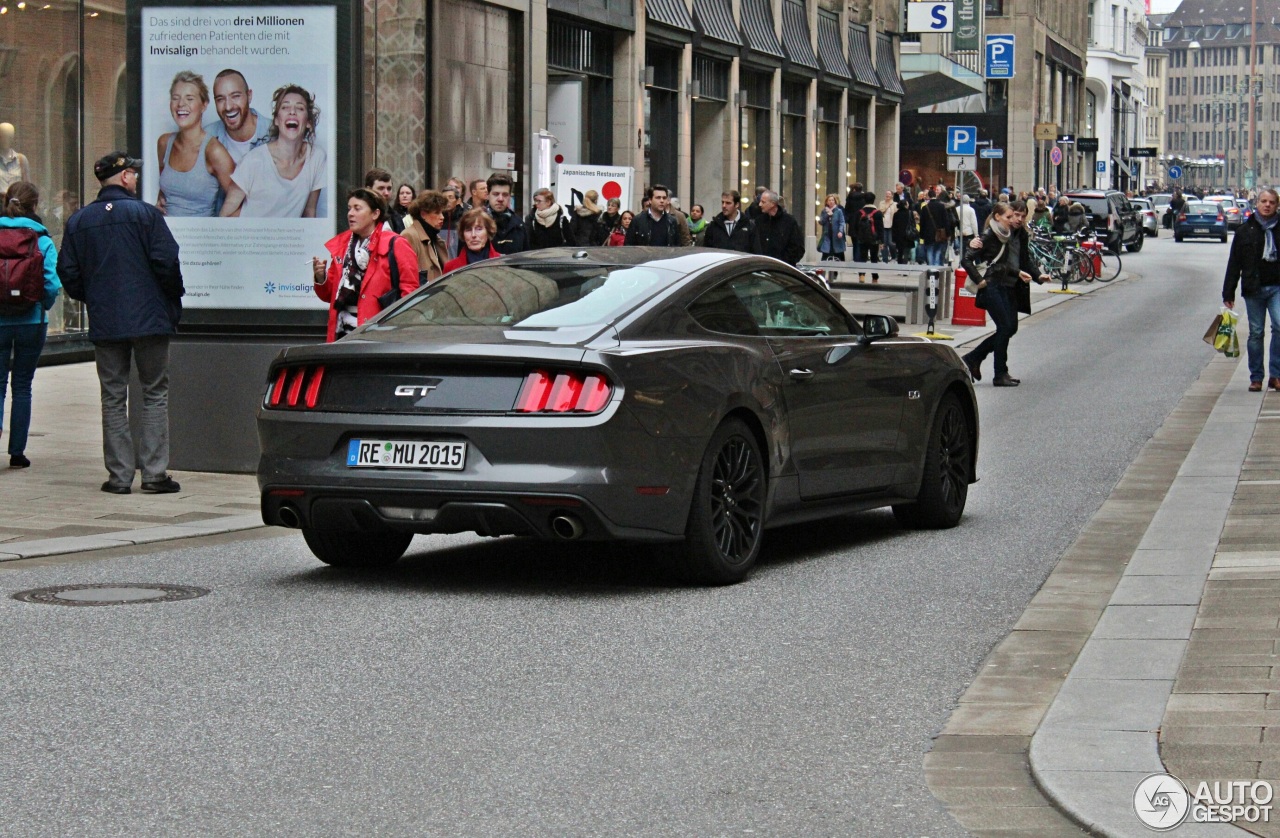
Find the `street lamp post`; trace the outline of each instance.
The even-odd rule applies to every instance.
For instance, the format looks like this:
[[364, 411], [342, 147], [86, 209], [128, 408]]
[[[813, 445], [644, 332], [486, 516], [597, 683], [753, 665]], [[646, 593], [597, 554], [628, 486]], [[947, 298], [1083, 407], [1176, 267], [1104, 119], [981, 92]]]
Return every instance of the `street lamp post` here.
[[[1186, 104], [1183, 117], [1184, 131], [1183, 155], [1189, 164], [1190, 159], [1190, 147], [1191, 97], [1192, 81], [1191, 77], [1192, 67], [1194, 63], [1193, 53], [1202, 47], [1197, 39], [1188, 43], [1185, 72]], [[1186, 174], [1189, 180], [1191, 175], [1190, 166], [1187, 166]]]

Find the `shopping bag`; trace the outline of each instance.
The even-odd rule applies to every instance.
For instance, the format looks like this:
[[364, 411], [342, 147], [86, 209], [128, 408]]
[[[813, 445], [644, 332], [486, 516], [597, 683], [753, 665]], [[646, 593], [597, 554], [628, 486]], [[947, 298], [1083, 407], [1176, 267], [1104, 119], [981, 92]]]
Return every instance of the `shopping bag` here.
[[1202, 339], [1208, 345], [1213, 346], [1219, 329], [1223, 320], [1222, 314], [1217, 314], [1204, 334]]
[[1222, 352], [1226, 357], [1239, 357], [1240, 352], [1236, 326], [1238, 315], [1233, 311], [1224, 307], [1221, 314], [1222, 321], [1219, 325], [1213, 344], [1216, 351]]

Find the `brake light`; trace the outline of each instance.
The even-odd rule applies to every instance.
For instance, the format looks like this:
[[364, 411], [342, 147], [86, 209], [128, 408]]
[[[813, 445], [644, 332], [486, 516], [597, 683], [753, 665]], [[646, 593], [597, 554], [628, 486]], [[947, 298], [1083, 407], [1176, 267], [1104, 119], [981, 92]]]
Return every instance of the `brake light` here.
[[515, 402], [514, 411], [522, 413], [597, 413], [606, 406], [612, 393], [612, 386], [606, 378], [598, 374], [585, 374], [577, 372], [563, 372], [553, 373], [542, 370], [535, 370], [527, 375]]
[[1178, 221], [1186, 221], [1187, 217], [1185, 213], [1183, 213], [1178, 215]]
[[304, 365], [293, 367], [284, 367], [278, 371], [267, 398], [266, 407], [274, 409], [312, 409], [318, 405], [324, 374], [324, 367], [320, 365], [313, 366]]
[[1220, 211], [1216, 219], [1218, 221], [1223, 221], [1224, 217], [1222, 213]]

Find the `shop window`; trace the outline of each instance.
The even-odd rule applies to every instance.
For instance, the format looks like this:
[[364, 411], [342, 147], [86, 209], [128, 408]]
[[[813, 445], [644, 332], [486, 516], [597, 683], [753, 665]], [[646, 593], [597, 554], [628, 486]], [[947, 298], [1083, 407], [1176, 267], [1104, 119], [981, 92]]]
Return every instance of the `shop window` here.
[[653, 68], [653, 83], [646, 86], [644, 100], [645, 134], [645, 166], [647, 174], [645, 185], [662, 184], [677, 190], [678, 172], [679, 89], [680, 80], [681, 50], [660, 46], [646, 41], [645, 63], [647, 68]]
[[807, 144], [806, 108], [808, 83], [783, 81], [783, 103], [781, 118], [780, 176], [776, 190], [783, 200], [788, 211], [800, 218], [806, 210], [807, 202], [805, 192], [806, 172], [809, 158]]
[[740, 113], [740, 141], [741, 145], [739, 190], [745, 206], [753, 198], [756, 186], [770, 186], [771, 158], [771, 73], [749, 70], [744, 68], [740, 73], [740, 88], [745, 102]]

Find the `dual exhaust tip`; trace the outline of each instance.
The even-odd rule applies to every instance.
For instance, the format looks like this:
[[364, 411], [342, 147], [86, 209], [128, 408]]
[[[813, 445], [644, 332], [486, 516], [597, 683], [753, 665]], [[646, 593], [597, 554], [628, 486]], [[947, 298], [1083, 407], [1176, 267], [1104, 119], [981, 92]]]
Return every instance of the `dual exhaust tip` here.
[[[550, 521], [551, 530], [557, 538], [567, 541], [577, 540], [584, 534], [585, 529], [580, 519], [575, 516], [566, 514], [553, 515]], [[301, 517], [297, 509], [290, 504], [283, 504], [278, 511], [278, 519], [284, 527], [296, 529], [301, 527]]]

